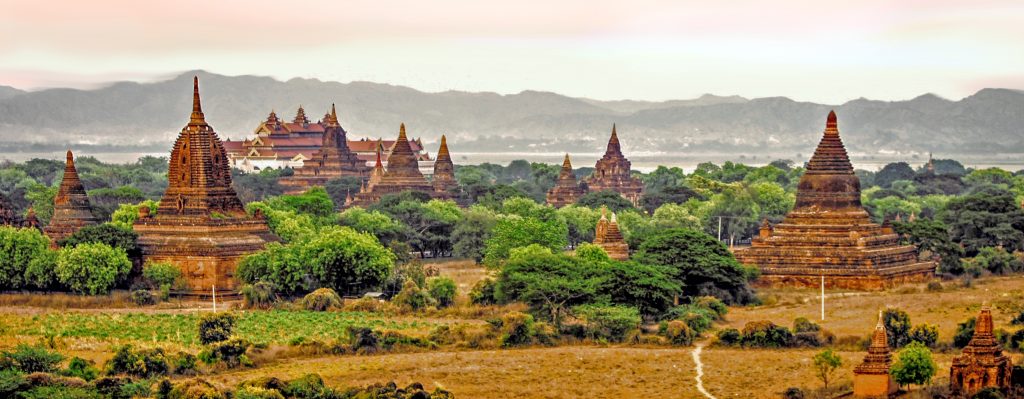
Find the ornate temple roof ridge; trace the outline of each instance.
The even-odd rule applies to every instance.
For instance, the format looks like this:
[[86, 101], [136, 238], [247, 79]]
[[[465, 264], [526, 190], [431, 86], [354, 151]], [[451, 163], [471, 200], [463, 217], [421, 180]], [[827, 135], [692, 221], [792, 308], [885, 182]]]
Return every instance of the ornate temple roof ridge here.
[[295, 118], [293, 119], [293, 123], [305, 125], [309, 124], [310, 122], [305, 113], [304, 107], [300, 104], [297, 111]]

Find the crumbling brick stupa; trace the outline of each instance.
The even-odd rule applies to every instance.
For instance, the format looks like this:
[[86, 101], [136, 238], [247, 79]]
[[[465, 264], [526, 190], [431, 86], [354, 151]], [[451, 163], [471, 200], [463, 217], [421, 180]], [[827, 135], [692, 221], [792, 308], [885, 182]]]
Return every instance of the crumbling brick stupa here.
[[782, 222], [772, 226], [765, 222], [749, 248], [735, 251], [736, 258], [742, 263], [759, 267], [762, 273], [756, 284], [764, 286], [794, 286], [817, 287], [823, 277], [826, 287], [862, 290], [878, 290], [904, 283], [924, 281], [934, 276], [935, 263], [919, 261], [916, 246], [899, 244], [899, 237], [891, 229], [872, 222], [861, 204], [860, 184], [839, 135], [836, 114], [830, 111], [823, 136], [799, 183], [795, 207]]
[[179, 267], [189, 288], [182, 294], [209, 295], [215, 290], [219, 294], [232, 294], [237, 289], [238, 283], [234, 276], [238, 261], [244, 256], [263, 249], [266, 242], [277, 240], [260, 214], [249, 216], [231, 185], [231, 172], [223, 145], [214, 130], [206, 121], [201, 107], [197, 77], [194, 81], [193, 106], [190, 120], [180, 133], [171, 152], [168, 174], [169, 186], [160, 201], [155, 215], [146, 207], [141, 208], [139, 217], [134, 226], [145, 262], [168, 262]]

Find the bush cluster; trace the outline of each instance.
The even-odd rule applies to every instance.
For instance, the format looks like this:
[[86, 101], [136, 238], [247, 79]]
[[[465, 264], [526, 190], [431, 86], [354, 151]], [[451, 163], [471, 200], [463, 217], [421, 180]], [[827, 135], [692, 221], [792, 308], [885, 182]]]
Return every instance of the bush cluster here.
[[300, 302], [302, 309], [314, 311], [326, 311], [333, 308], [340, 308], [342, 304], [340, 296], [331, 288], [320, 288], [304, 296]]
[[581, 305], [573, 308], [573, 314], [586, 326], [586, 333], [589, 338], [597, 340], [605, 340], [611, 342], [621, 342], [625, 340], [627, 335], [638, 330], [642, 320], [638, 310], [632, 307], [617, 305], [610, 306], [600, 305]]
[[818, 347], [834, 344], [836, 336], [805, 318], [796, 318], [794, 322], [794, 326], [792, 330], [785, 327], [776, 325], [769, 321], [755, 321], [746, 323], [743, 329], [739, 330], [731, 328], [720, 330], [716, 336], [720, 345], [765, 348]]

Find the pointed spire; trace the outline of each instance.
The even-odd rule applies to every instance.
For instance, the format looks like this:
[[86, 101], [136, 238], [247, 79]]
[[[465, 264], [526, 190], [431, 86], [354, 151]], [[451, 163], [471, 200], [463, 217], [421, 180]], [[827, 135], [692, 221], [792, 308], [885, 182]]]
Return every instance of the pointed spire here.
[[400, 141], [408, 141], [406, 131], [404, 124], [405, 123], [401, 123], [400, 128], [399, 136], [397, 140]]
[[202, 124], [206, 124], [205, 118], [202, 110], [199, 89], [198, 81], [198, 77], [194, 75], [194, 84], [193, 103], [192, 112], [190, 118], [190, 125], [193, 124], [199, 125]]
[[446, 136], [443, 134], [441, 138], [440, 147], [437, 155], [436, 160], [440, 161], [446, 159], [450, 159], [450, 155], [446, 141]]
[[332, 126], [336, 126], [340, 125], [340, 123], [337, 116], [335, 104], [333, 102], [331, 108], [330, 112], [325, 119], [326, 119], [327, 124]]
[[979, 315], [977, 319], [974, 334], [974, 338], [984, 338], [991, 337], [994, 332], [994, 327], [990, 305], [985, 304], [982, 307]]
[[310, 122], [305, 113], [305, 111], [302, 105], [300, 105], [297, 111], [297, 113], [293, 121], [293, 123], [299, 124], [306, 125]]
[[602, 206], [601, 209], [601, 213], [600, 220], [607, 220], [607, 208], [606, 206]]
[[563, 161], [562, 168], [563, 170], [567, 169], [571, 170], [572, 168], [570, 158], [568, 153], [566, 153]]
[[884, 323], [883, 311], [879, 310], [878, 319], [872, 337], [870, 348], [874, 349], [877, 351], [883, 349], [888, 352], [888, 343], [887, 334]]
[[611, 215], [610, 223], [615, 224], [617, 224], [617, 217], [615, 212], [612, 212]]
[[811, 174], [844, 174], [851, 175], [855, 173], [839, 134], [837, 126], [835, 111], [830, 111], [826, 123], [826, 127], [823, 133], [823, 136], [807, 166], [806, 173]]
[[617, 131], [616, 124], [613, 123], [613, 127], [611, 135], [606, 149], [605, 158], [612, 157], [622, 157], [621, 150], [621, 146], [617, 135]]
[[826, 129], [838, 130], [837, 123], [837, 116], [834, 110], [830, 110], [830, 111], [827, 117], [826, 125]]

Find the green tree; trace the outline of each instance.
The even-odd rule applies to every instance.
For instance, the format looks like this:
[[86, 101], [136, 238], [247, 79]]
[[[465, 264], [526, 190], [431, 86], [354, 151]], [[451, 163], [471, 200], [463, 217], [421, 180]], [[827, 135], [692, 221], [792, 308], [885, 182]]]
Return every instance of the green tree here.
[[[279, 182], [282, 176], [290, 176], [292, 173], [291, 169], [282, 169], [266, 168], [253, 173], [242, 173], [236, 169], [232, 169], [232, 186], [235, 190], [239, 198], [243, 203], [247, 203], [257, 201], [263, 201], [271, 197], [283, 195], [285, 189]], [[327, 187], [330, 187], [330, 180]]]
[[406, 228], [403, 224], [384, 213], [376, 210], [372, 211], [368, 211], [360, 207], [356, 206], [347, 209], [339, 215], [339, 223], [343, 226], [348, 226], [358, 231], [371, 234], [377, 237], [383, 243], [389, 243], [404, 236]]
[[900, 351], [896, 360], [892, 366], [890, 372], [896, 382], [902, 386], [906, 386], [912, 384], [921, 385], [929, 383], [937, 370], [937, 366], [932, 357], [931, 351], [923, 344], [919, 342], [912, 342]]
[[596, 225], [600, 217], [600, 213], [588, 207], [575, 205], [568, 205], [557, 210], [558, 215], [566, 221], [568, 229], [568, 240], [570, 247], [574, 248], [582, 243], [593, 241]]
[[889, 308], [883, 311], [882, 315], [883, 321], [887, 334], [888, 344], [890, 348], [900, 348], [910, 343], [911, 339], [910, 335], [911, 323], [909, 316], [906, 312], [898, 309]]
[[1024, 213], [1019, 206], [1013, 193], [1004, 187], [984, 186], [965, 195], [951, 199], [943, 212], [939, 214], [939, 219], [948, 226], [952, 240], [963, 245], [967, 255], [974, 256], [982, 247], [991, 247], [1002, 246], [1009, 249], [1020, 250], [1024, 241]]
[[453, 305], [457, 291], [456, 283], [449, 277], [443, 276], [441, 277], [435, 277], [427, 280], [427, 290], [432, 298], [436, 301], [439, 308], [443, 308]]
[[939, 258], [939, 271], [954, 274], [961, 274], [963, 270], [961, 259], [963, 252], [962, 248], [951, 240], [947, 226], [940, 221], [929, 219], [919, 219], [912, 222], [901, 222], [893, 223], [893, 228], [901, 237], [902, 243], [916, 245], [920, 251], [931, 253]]
[[829, 383], [836, 371], [842, 364], [842, 359], [838, 354], [834, 353], [832, 349], [827, 349], [820, 352], [813, 357], [813, 366], [815, 371], [815, 375], [823, 382], [826, 392], [829, 388]]
[[747, 282], [755, 275], [753, 270], [746, 268], [738, 262], [724, 245], [705, 233], [688, 229], [669, 229], [657, 233], [645, 240], [633, 257], [637, 262], [646, 264], [668, 266], [672, 276], [682, 287], [683, 293], [688, 296], [714, 296], [727, 303], [736, 304], [751, 303], [755, 298]]
[[85, 243], [72, 247], [66, 247], [61, 250], [56, 263], [55, 273], [58, 280], [69, 287], [72, 291], [92, 295], [105, 294], [118, 283], [124, 281], [131, 269], [132, 264], [124, 250], [120, 248], [113, 248], [108, 245], [100, 243]]
[[678, 282], [671, 278], [671, 271], [662, 266], [648, 265], [635, 262], [611, 262], [608, 266], [608, 276], [600, 292], [607, 294], [613, 303], [626, 305], [636, 309], [646, 317], [652, 317], [662, 314], [672, 306], [674, 298], [681, 293], [682, 289]]
[[93, 215], [99, 220], [105, 220], [110, 218], [112, 213], [122, 204], [133, 204], [145, 200], [146, 198], [143, 192], [137, 188], [130, 186], [122, 186], [114, 188], [101, 188], [87, 191]]
[[159, 203], [152, 200], [146, 200], [135, 204], [120, 204], [118, 208], [112, 212], [110, 217], [111, 223], [125, 229], [129, 229], [130, 230], [138, 218], [140, 208], [144, 206], [149, 208], [150, 215], [156, 215], [158, 210]]
[[483, 260], [486, 244], [497, 221], [497, 217], [494, 212], [484, 206], [472, 206], [463, 213], [463, 218], [457, 221], [452, 233], [453, 249], [455, 256], [472, 259], [478, 263]]
[[576, 305], [590, 303], [599, 295], [598, 289], [605, 284], [600, 271], [595, 269], [592, 264], [575, 257], [559, 254], [553, 254], [550, 249], [535, 244], [514, 250], [502, 270], [498, 282], [499, 296], [509, 300], [521, 301], [528, 304], [532, 312], [554, 322], [556, 326], [560, 326], [563, 317], [568, 309]]
[[537, 244], [558, 252], [567, 246], [568, 227], [564, 219], [560, 218], [554, 208], [537, 204], [529, 199], [521, 198], [513, 198], [505, 201], [502, 206], [502, 210], [506, 215], [499, 217], [486, 244], [484, 255], [484, 264], [495, 267], [509, 257], [511, 249]]
[[103, 224], [87, 226], [83, 227], [71, 235], [59, 242], [60, 247], [72, 247], [86, 243], [102, 243], [114, 248], [119, 248], [125, 251], [130, 259], [141, 257], [141, 251], [137, 244], [137, 234], [130, 228], [125, 228], [113, 223], [103, 223]]
[[301, 214], [306, 214], [311, 215], [314, 219], [318, 219], [324, 221], [317, 223], [322, 225], [333, 224], [336, 216], [334, 204], [331, 198], [323, 187], [313, 187], [301, 195], [285, 195], [269, 198], [265, 202], [273, 208], [281, 210], [289, 210]]
[[912, 168], [905, 162], [898, 162], [885, 165], [880, 171], [875, 174], [874, 181], [875, 184], [884, 188], [889, 188], [893, 182], [900, 180], [911, 180], [914, 178], [915, 174]]
[[0, 226], [0, 289], [7, 290], [14, 290], [24, 288], [31, 279], [26, 277], [27, 272], [32, 264], [44, 261], [50, 245], [49, 239], [36, 229], [22, 229], [5, 226]]
[[53, 214], [54, 208], [54, 200], [59, 188], [51, 186], [46, 186], [39, 184], [33, 184], [26, 189], [25, 197], [29, 202], [41, 224], [44, 225], [48, 224]]
[[580, 197], [576, 202], [577, 205], [588, 207], [594, 209], [605, 207], [614, 213], [633, 208], [633, 204], [617, 192], [609, 190], [595, 192], [590, 192]]

